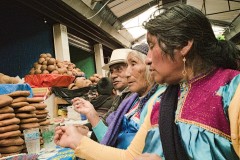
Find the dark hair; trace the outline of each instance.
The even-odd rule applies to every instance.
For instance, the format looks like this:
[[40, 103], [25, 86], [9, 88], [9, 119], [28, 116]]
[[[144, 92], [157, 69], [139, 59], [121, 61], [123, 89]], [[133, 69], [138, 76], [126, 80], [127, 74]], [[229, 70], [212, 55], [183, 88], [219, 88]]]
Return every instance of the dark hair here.
[[97, 84], [97, 92], [102, 95], [111, 95], [113, 90], [113, 85], [111, 81], [108, 77], [104, 77], [100, 79]]
[[[210, 66], [214, 66], [233, 69], [239, 69], [240, 56], [240, 52], [236, 45], [229, 41], [223, 40], [219, 41], [215, 36], [211, 24], [204, 14], [199, 10], [191, 6], [182, 4], [178, 4], [168, 9], [161, 9], [157, 12], [161, 13], [143, 24], [144, 28], [148, 31], [149, 34], [157, 37], [159, 45], [164, 52], [170, 56], [173, 60], [174, 54], [174, 49], [180, 49], [187, 45], [189, 40], [193, 40], [193, 45], [186, 57], [187, 59], [187, 64], [195, 67], [194, 69], [200, 68], [205, 69]], [[199, 61], [196, 63], [194, 62]]]

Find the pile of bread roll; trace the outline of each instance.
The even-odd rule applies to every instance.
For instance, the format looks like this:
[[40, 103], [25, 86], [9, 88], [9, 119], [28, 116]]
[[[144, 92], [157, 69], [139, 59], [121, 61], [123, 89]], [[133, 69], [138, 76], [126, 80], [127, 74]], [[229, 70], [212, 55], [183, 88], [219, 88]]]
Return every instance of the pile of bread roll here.
[[1, 113], [0, 120], [0, 152], [3, 157], [15, 154], [18, 154], [22, 152], [24, 141], [22, 137], [21, 139], [21, 133], [19, 125], [20, 121], [19, 119], [15, 117], [14, 109], [11, 107], [10, 106], [12, 103], [13, 99], [9, 96], [5, 95], [1, 95], [0, 98], [0, 115]]
[[[42, 125], [47, 125], [51, 122], [47, 119], [48, 113], [46, 109], [47, 105], [44, 102], [44, 98], [29, 98], [30, 92], [28, 91], [16, 91], [9, 94], [4, 95], [0, 95], [0, 115], [1, 113], [0, 120], [0, 152], [3, 156], [7, 156], [16, 154], [21, 153], [27, 153], [23, 134], [23, 130], [28, 129], [34, 128], [38, 128]], [[42, 138], [41, 138], [40, 144], [43, 144]]]

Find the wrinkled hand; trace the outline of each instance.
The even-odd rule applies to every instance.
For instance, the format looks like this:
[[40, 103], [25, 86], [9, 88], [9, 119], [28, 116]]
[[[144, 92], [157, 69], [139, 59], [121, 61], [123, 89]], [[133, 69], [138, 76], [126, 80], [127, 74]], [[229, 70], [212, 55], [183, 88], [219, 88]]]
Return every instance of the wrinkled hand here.
[[134, 160], [161, 160], [163, 159], [159, 156], [155, 154], [153, 154], [145, 153], [135, 158]]
[[93, 105], [88, 101], [82, 98], [78, 97], [76, 98], [75, 98], [71, 101], [73, 102], [74, 110], [79, 113], [86, 115], [88, 118], [88, 115], [92, 114], [90, 113], [94, 113], [96, 112]]
[[77, 125], [79, 124], [73, 126], [76, 126], [78, 130], [81, 134], [82, 135], [87, 136], [89, 131], [89, 128], [88, 127], [83, 125]]
[[83, 136], [79, 130], [78, 127], [74, 126], [60, 126], [55, 128], [55, 133], [54, 140], [55, 144], [60, 146], [63, 147], [68, 147], [74, 149], [77, 147], [81, 140]]

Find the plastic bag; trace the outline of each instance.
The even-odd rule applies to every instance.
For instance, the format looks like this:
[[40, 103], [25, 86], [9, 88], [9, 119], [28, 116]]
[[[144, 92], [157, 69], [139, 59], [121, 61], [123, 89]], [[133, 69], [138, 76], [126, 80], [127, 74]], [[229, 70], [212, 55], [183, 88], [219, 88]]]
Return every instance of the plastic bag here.
[[25, 78], [25, 82], [29, 84], [30, 86], [34, 88], [39, 87], [67, 87], [74, 81], [75, 77], [73, 76], [66, 75], [54, 74], [37, 74], [33, 75], [26, 75]]

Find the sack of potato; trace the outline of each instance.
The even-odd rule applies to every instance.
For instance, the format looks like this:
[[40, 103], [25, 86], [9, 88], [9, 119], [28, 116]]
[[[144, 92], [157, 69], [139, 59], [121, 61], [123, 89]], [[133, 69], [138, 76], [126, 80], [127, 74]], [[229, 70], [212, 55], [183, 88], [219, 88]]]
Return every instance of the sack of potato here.
[[95, 85], [99, 82], [98, 81], [103, 77], [101, 75], [97, 74], [92, 74], [94, 75], [90, 76], [89, 80]]
[[73, 90], [82, 88], [87, 87], [93, 84], [92, 83], [89, 79], [87, 79], [84, 77], [78, 77], [76, 78], [75, 78], [74, 82], [69, 85], [68, 88], [69, 90]]

